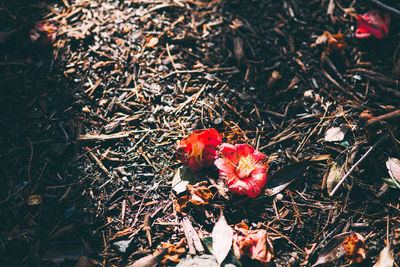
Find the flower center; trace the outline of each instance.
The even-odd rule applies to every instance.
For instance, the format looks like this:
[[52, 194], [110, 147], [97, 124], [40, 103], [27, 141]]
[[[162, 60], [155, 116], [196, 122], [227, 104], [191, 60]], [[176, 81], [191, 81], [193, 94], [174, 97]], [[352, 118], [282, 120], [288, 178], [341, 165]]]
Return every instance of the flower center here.
[[242, 179], [249, 177], [251, 173], [256, 167], [257, 162], [251, 155], [247, 155], [249, 156], [239, 158], [239, 162], [238, 165], [236, 169], [236, 173], [239, 178]]
[[203, 155], [204, 145], [200, 143], [194, 143], [192, 147], [192, 152], [190, 156], [194, 158], [196, 162], [201, 162], [203, 157]]

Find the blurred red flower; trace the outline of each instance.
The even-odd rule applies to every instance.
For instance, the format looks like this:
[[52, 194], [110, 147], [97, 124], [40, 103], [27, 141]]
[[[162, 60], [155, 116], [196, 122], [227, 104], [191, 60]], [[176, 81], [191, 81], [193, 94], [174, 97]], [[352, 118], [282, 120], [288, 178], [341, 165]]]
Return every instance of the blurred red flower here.
[[35, 26], [30, 30], [29, 35], [30, 38], [33, 43], [39, 43], [44, 45], [48, 45], [53, 43], [55, 41], [57, 34], [57, 28], [53, 23], [46, 21], [39, 21], [41, 22], [37, 22]]
[[265, 160], [266, 160], [266, 156], [249, 145], [245, 144], [232, 145], [224, 143], [220, 147], [220, 157], [214, 163], [219, 170], [219, 174], [221, 178], [224, 178], [228, 186], [229, 190], [240, 195], [244, 195], [245, 194], [252, 198], [256, 197], [261, 193], [261, 189], [265, 186], [267, 179], [267, 172], [269, 167]]
[[365, 38], [374, 37], [380, 39], [388, 37], [389, 29], [388, 29], [390, 22], [390, 17], [388, 14], [384, 14], [384, 18], [382, 18], [381, 13], [377, 10], [373, 10], [362, 15], [357, 16], [357, 27], [355, 34], [356, 38]]
[[240, 223], [235, 226], [236, 233], [233, 238], [233, 247], [234, 253], [238, 258], [244, 255], [248, 256], [252, 259], [257, 260], [264, 263], [268, 263], [272, 260], [273, 256], [272, 250], [272, 245], [269, 241], [267, 237], [267, 230], [248, 230], [248, 226], [244, 223]]
[[217, 130], [210, 128], [211, 129], [197, 130], [190, 135], [177, 143], [176, 148], [177, 152], [176, 154], [178, 159], [187, 167], [192, 171], [195, 172], [204, 167], [212, 165], [217, 153], [218, 147], [222, 142], [222, 138]]

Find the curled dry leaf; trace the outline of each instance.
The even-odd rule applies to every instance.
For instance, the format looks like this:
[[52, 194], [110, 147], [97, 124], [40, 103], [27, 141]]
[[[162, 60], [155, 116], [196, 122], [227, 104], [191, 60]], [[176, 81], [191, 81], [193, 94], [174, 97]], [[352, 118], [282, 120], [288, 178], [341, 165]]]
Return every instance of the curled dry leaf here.
[[329, 54], [333, 51], [343, 51], [346, 46], [346, 43], [343, 38], [343, 35], [339, 33], [337, 34], [332, 34], [327, 31], [325, 31], [322, 35], [318, 37], [314, 44], [310, 46], [313, 47], [320, 45], [325, 45], [326, 47], [325, 51]]
[[327, 192], [330, 193], [340, 180], [341, 176], [341, 167], [340, 165], [339, 167], [337, 162], [334, 162], [331, 167], [328, 175], [326, 181]]
[[333, 127], [327, 130], [327, 131], [325, 134], [324, 140], [327, 142], [334, 142], [341, 141], [344, 139], [346, 132], [347, 134], [348, 128], [343, 126], [341, 127]]
[[182, 257], [186, 252], [185, 244], [187, 239], [183, 238], [176, 244], [165, 243], [161, 245], [163, 249], [167, 249], [167, 253], [161, 261], [162, 264], [165, 265], [172, 262], [174, 263], [178, 263]]
[[273, 196], [277, 194], [287, 187], [291, 183], [295, 180], [301, 177], [306, 171], [310, 165], [310, 161], [300, 161], [302, 162], [297, 162], [286, 166], [280, 169], [273, 174], [267, 183], [266, 190], [266, 196]]
[[203, 206], [208, 205], [210, 200], [213, 198], [213, 194], [209, 188], [205, 186], [205, 182], [201, 182], [197, 184], [192, 186], [191, 185], [187, 185], [188, 194], [181, 197], [176, 200], [174, 200], [176, 212], [184, 213], [190, 208], [196, 206]]
[[337, 235], [332, 238], [319, 252], [318, 257], [316, 261], [312, 266], [312, 267], [327, 263], [332, 261], [341, 257], [346, 253], [345, 249], [342, 244], [347, 239], [345, 238], [354, 232], [346, 232]]
[[342, 245], [344, 247], [345, 251], [345, 257], [351, 264], [355, 263], [359, 263], [363, 261], [366, 257], [366, 247], [364, 241], [364, 237], [357, 233], [353, 233], [346, 236], [346, 237]]
[[396, 158], [389, 158], [386, 162], [386, 166], [388, 170], [389, 174], [392, 179], [392, 180], [397, 187], [400, 188], [400, 160], [399, 160]]
[[221, 215], [218, 221], [215, 225], [212, 232], [212, 245], [213, 255], [215, 256], [218, 263], [221, 264], [224, 260], [228, 254], [231, 249], [232, 245], [233, 231], [231, 227], [227, 224], [225, 217]]
[[377, 261], [373, 267], [392, 267], [394, 263], [394, 258], [393, 251], [391, 251], [390, 247], [385, 247], [380, 253]]
[[267, 231], [262, 229], [260, 230], [248, 230], [248, 226], [244, 223], [240, 223], [235, 226], [236, 233], [233, 238], [234, 239], [233, 246], [235, 255], [239, 258], [245, 255], [252, 259], [265, 263], [269, 263], [273, 257], [273, 252], [272, 245], [268, 239]]

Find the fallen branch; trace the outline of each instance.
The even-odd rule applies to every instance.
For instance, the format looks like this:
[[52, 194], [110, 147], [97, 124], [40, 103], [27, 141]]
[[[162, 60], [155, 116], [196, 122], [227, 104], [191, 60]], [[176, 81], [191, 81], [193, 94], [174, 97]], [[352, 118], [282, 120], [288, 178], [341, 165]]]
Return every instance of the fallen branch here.
[[366, 123], [366, 126], [369, 126], [378, 122], [386, 120], [391, 119], [398, 117], [400, 117], [400, 109], [394, 111], [393, 112], [387, 113], [383, 115], [373, 118], [369, 119]]
[[197, 233], [193, 227], [190, 221], [187, 217], [184, 217], [181, 222], [183, 227], [184, 232], [187, 242], [189, 249], [189, 254], [194, 255], [196, 254], [196, 250], [200, 252], [200, 253], [204, 253], [204, 248], [199, 237]]
[[120, 133], [108, 134], [97, 134], [99, 135], [94, 134], [90, 134], [78, 135], [76, 139], [78, 141], [95, 141], [110, 140], [114, 139], [125, 138], [129, 137], [130, 132], [118, 132]]

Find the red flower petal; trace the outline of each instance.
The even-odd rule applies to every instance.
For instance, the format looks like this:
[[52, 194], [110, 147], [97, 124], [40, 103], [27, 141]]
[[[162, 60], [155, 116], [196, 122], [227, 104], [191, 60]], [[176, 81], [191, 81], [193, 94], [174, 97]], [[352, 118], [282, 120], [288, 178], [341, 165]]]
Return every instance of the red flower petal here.
[[271, 261], [273, 256], [272, 251], [272, 246], [267, 238], [267, 230], [246, 230], [248, 229], [247, 225], [243, 224], [243, 225], [238, 224], [235, 228], [237, 232], [234, 236], [233, 248], [235, 253], [238, 257], [245, 255], [252, 259], [257, 260], [261, 262], [267, 263]]
[[373, 10], [362, 15], [358, 15], [357, 20], [357, 25], [358, 27], [354, 35], [358, 38], [367, 38], [371, 36], [380, 39], [387, 37], [389, 32], [388, 27], [390, 23], [390, 18], [388, 14], [385, 14], [383, 19], [379, 11]]
[[214, 164], [218, 169], [223, 170], [226, 175], [230, 174], [234, 174], [234, 173], [236, 169], [235, 165], [233, 165], [231, 161], [228, 161], [221, 158], [220, 158], [216, 160], [215, 160]]
[[220, 151], [222, 155], [227, 161], [236, 166], [238, 164], [238, 160], [237, 149], [235, 146], [230, 144], [225, 143], [220, 146]]
[[194, 131], [191, 135], [185, 138], [178, 143], [176, 147], [177, 151], [177, 157], [183, 164], [194, 172], [204, 167], [212, 165], [213, 162], [216, 157], [217, 150], [217, 146], [222, 143], [222, 139], [218, 131], [214, 129], [205, 129], [203, 130], [198, 130]]
[[237, 156], [238, 154], [238, 159], [244, 157], [248, 156], [249, 155], [254, 153], [255, 149], [251, 146], [247, 144], [238, 144], [237, 146], [236, 144]]

